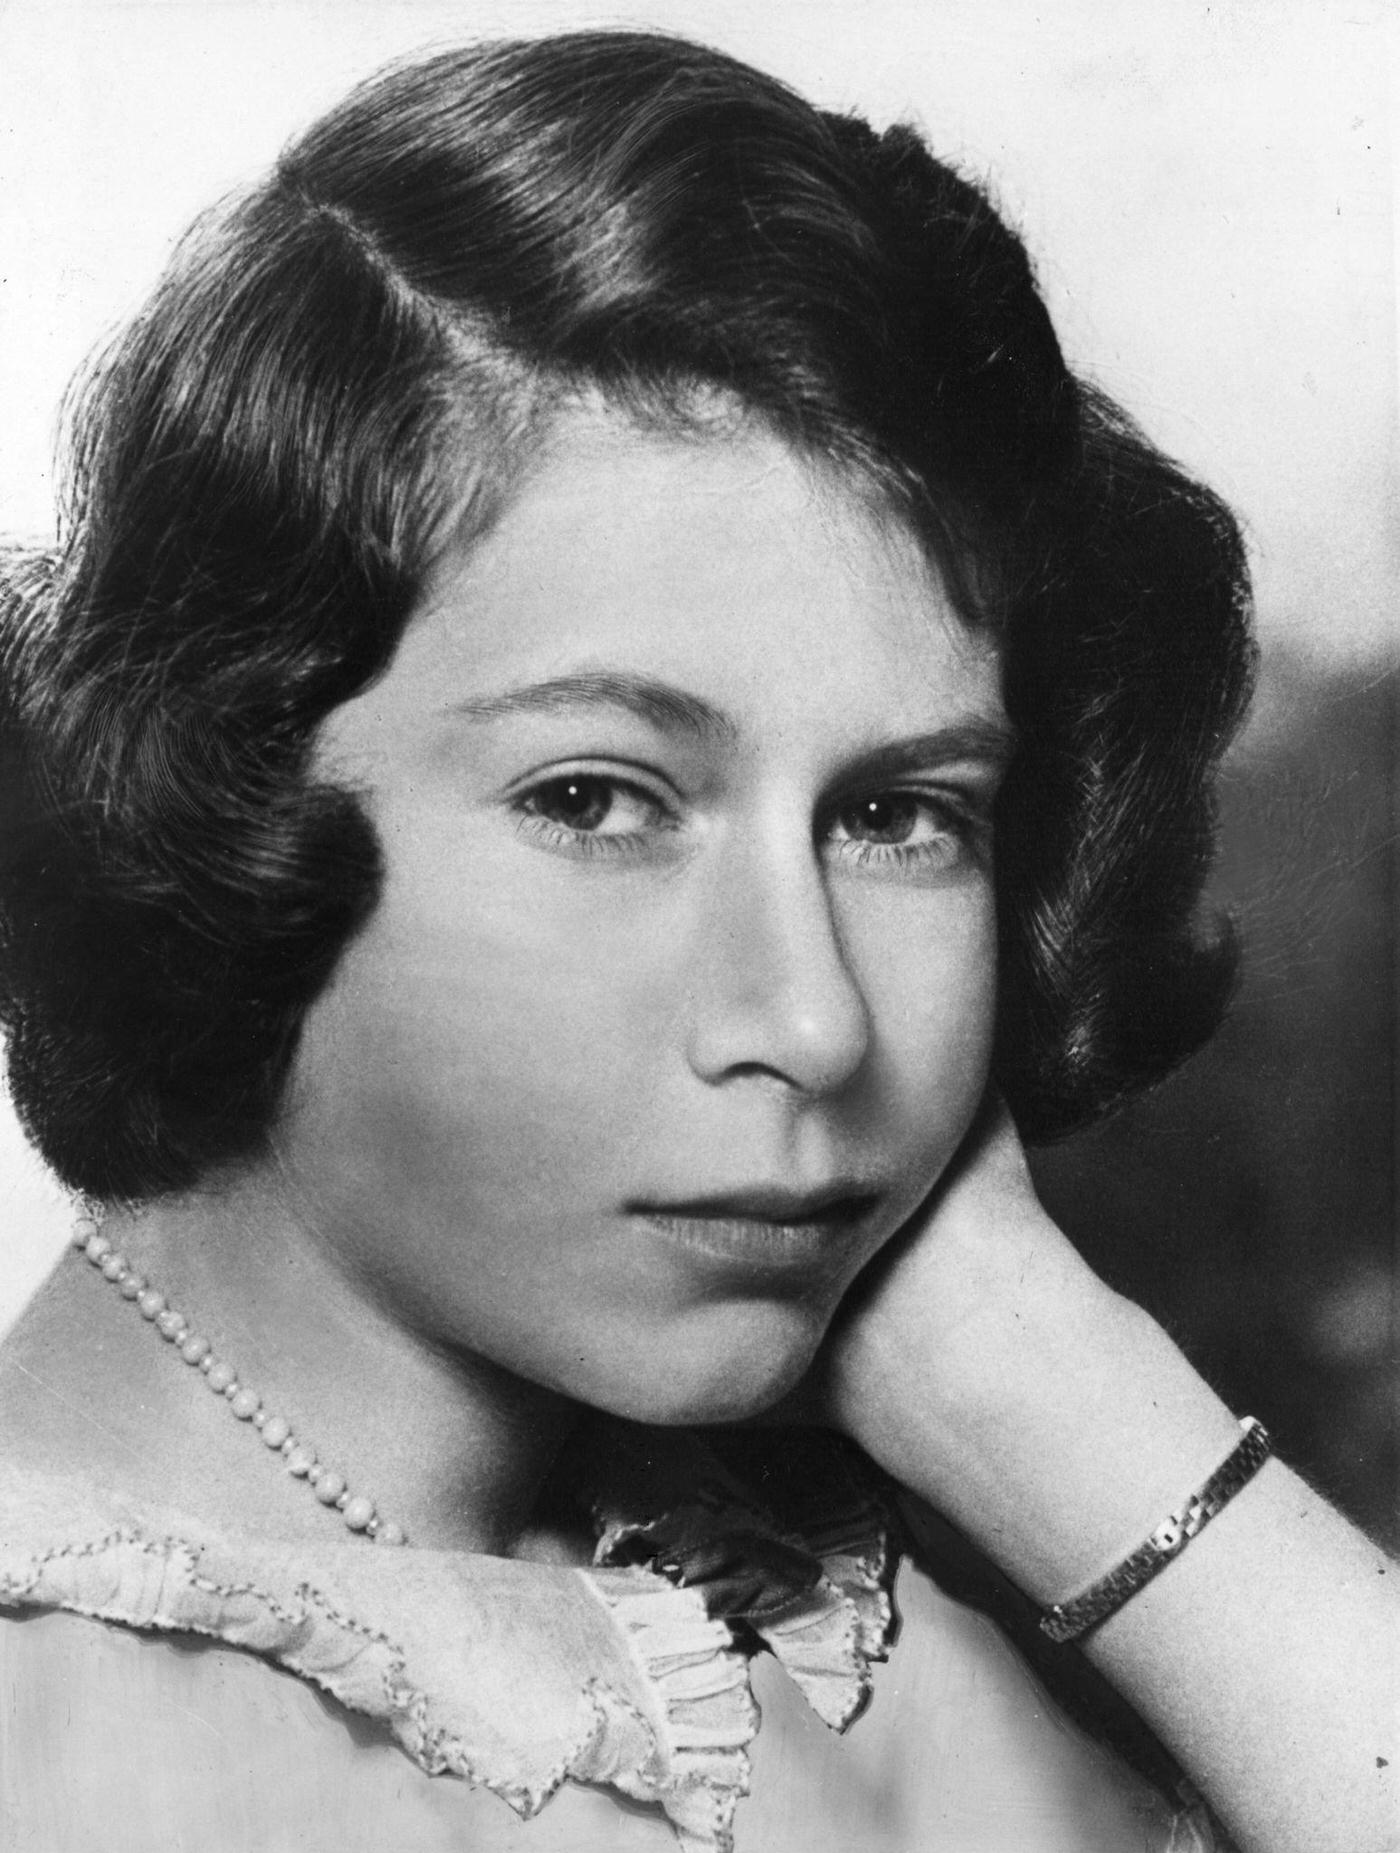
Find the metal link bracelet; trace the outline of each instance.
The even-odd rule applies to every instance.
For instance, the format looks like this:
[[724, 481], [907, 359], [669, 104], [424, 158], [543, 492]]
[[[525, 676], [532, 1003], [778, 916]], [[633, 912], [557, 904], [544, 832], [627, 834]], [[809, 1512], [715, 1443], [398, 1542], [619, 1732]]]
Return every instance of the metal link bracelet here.
[[1050, 1608], [1040, 1619], [1040, 1629], [1057, 1643], [1072, 1642], [1103, 1622], [1160, 1573], [1257, 1472], [1271, 1452], [1271, 1442], [1264, 1426], [1251, 1416], [1241, 1419], [1242, 1438], [1234, 1450], [1194, 1496], [1170, 1514], [1134, 1552], [1079, 1596]]

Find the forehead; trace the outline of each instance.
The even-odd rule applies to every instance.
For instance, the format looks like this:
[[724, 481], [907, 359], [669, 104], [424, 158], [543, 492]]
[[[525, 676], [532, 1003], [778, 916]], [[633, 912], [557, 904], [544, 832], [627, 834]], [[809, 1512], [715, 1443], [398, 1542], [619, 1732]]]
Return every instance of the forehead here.
[[999, 673], [993, 642], [960, 619], [917, 538], [855, 481], [799, 457], [776, 437], [753, 426], [700, 435], [649, 432], [614, 415], [582, 414], [563, 421], [487, 535], [449, 548], [435, 564], [391, 675], [409, 704], [433, 703], [585, 671], [620, 671], [686, 687], [740, 720], [816, 723], [854, 714], [897, 730], [961, 706], [999, 715]]

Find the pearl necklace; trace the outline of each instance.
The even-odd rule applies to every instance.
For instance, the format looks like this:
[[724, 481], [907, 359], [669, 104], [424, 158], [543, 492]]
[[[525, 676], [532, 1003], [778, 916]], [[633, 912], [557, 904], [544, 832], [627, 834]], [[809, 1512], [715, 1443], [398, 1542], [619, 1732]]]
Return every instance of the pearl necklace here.
[[363, 1494], [351, 1494], [344, 1477], [321, 1464], [313, 1448], [295, 1435], [284, 1416], [267, 1413], [258, 1394], [240, 1382], [232, 1365], [215, 1355], [209, 1340], [197, 1334], [186, 1317], [168, 1305], [165, 1297], [129, 1265], [101, 1229], [101, 1212], [96, 1206], [85, 1205], [74, 1226], [72, 1243], [164, 1339], [190, 1367], [198, 1369], [209, 1389], [224, 1399], [234, 1417], [257, 1431], [266, 1447], [282, 1456], [288, 1473], [305, 1481], [317, 1500], [339, 1514], [351, 1532], [381, 1544], [403, 1544], [407, 1541], [402, 1527], [379, 1516], [374, 1501]]

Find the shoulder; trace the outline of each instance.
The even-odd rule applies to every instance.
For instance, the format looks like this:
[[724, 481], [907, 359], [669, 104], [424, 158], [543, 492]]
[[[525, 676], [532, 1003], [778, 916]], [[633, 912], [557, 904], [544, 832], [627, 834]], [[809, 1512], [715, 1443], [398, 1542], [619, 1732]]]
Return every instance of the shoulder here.
[[[259, 1657], [190, 1636], [153, 1635], [51, 1610], [0, 1622], [0, 1811], [8, 1853], [145, 1853], [154, 1847], [230, 1847], [306, 1853], [564, 1853], [675, 1853], [672, 1832], [653, 1810], [633, 1808], [600, 1791], [568, 1786], [533, 1820], [521, 1823], [495, 1796], [462, 1782], [429, 1777], [403, 1757], [387, 1734]], [[878, 1672], [872, 1707], [845, 1738], [825, 1730], [766, 1658], [753, 1668], [765, 1723], [753, 1747], [752, 1788], [735, 1821], [737, 1853], [796, 1853], [859, 1846], [867, 1853], [982, 1844], [1046, 1853], [1121, 1853], [1125, 1847], [1207, 1849], [1208, 1840], [1173, 1839], [1173, 1812], [1108, 1753], [1069, 1726], [992, 1623], [946, 1596], [915, 1566], [904, 1564], [897, 1585], [903, 1632], [889, 1663]]]
[[326, 1729], [330, 1721], [308, 1686], [246, 1655], [173, 1635], [153, 1635], [59, 1611], [32, 1611], [0, 1620], [0, 1714], [4, 1719], [3, 1813], [12, 1846], [62, 1848], [65, 1853], [170, 1845], [277, 1847], [287, 1819], [342, 1821], [342, 1802], [363, 1786], [345, 1731]]
[[236, 1848], [269, 1853], [501, 1853], [577, 1848], [579, 1853], [673, 1853], [667, 1828], [645, 1817], [628, 1818], [604, 1795], [561, 1796], [536, 1822], [521, 1822], [494, 1794], [460, 1781], [430, 1777], [404, 1757], [387, 1730], [345, 1708], [258, 1656], [187, 1635], [147, 1634], [61, 1611], [0, 1616], [0, 1824], [6, 1853], [151, 1853], [152, 1848]]

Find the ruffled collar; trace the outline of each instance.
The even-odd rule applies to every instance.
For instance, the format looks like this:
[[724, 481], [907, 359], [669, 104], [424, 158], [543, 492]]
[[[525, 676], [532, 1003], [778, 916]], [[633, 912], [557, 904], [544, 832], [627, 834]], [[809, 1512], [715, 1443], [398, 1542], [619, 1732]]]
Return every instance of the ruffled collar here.
[[291, 1548], [216, 1531], [177, 1511], [140, 1506], [85, 1484], [0, 1463], [0, 1606], [59, 1608], [137, 1628], [195, 1633], [263, 1655], [381, 1723], [426, 1773], [451, 1773], [494, 1791], [524, 1818], [537, 1812], [566, 1780], [605, 1785], [664, 1810], [688, 1853], [728, 1853], [735, 1805], [748, 1788], [749, 1748], [758, 1727], [748, 1662], [766, 1646], [825, 1724], [843, 1731], [869, 1698], [871, 1662], [886, 1657], [891, 1629], [890, 1559], [882, 1513], [855, 1457], [837, 1444], [786, 1438], [779, 1460], [740, 1440], [745, 1474], [694, 1435], [608, 1425], [595, 1434], [582, 1461], [598, 1540], [593, 1565], [580, 1569], [456, 1552], [375, 1548], [347, 1541]]

